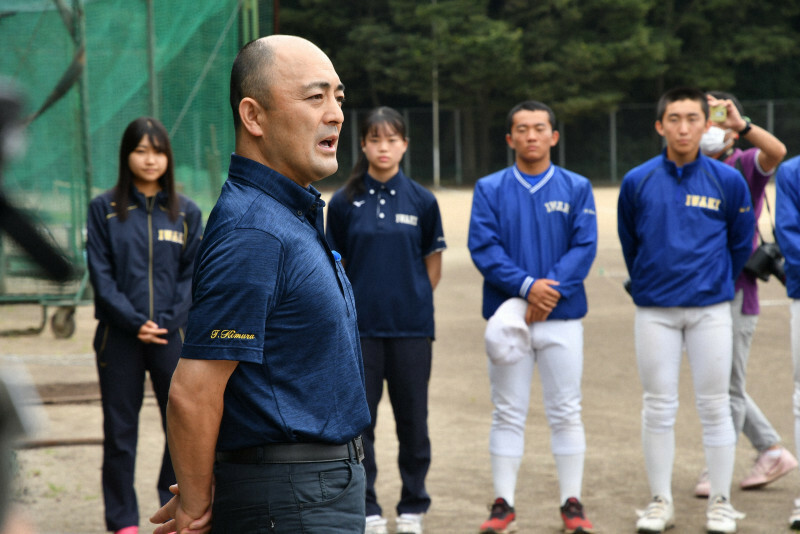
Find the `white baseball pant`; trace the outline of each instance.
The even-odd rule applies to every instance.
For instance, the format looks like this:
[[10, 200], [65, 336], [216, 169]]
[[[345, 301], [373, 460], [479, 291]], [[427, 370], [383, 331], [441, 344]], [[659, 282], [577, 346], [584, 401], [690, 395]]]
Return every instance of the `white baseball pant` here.
[[732, 324], [729, 301], [716, 304], [703, 307], [637, 307], [635, 321], [635, 345], [640, 379], [643, 387], [642, 435], [646, 466], [652, 494], [671, 498], [671, 481], [674, 458], [674, 427], [678, 404], [678, 385], [683, 348], [685, 347], [693, 378], [696, 408], [703, 428], [703, 440], [712, 494], [729, 497], [736, 441], [730, 407], [729, 387], [732, 356]]

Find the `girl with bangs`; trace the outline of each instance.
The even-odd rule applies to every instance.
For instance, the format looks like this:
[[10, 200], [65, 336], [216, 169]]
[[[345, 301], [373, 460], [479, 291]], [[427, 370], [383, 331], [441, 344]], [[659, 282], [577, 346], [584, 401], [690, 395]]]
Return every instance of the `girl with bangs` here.
[[365, 454], [364, 465], [367, 477], [366, 508], [366, 534], [384, 534], [388, 531], [375, 490], [377, 471], [374, 441], [378, 405], [386, 382], [394, 414], [399, 445], [398, 462], [402, 483], [402, 492], [396, 508], [396, 533], [421, 534], [423, 514], [429, 509], [431, 500], [425, 488], [425, 478], [430, 464], [431, 452], [427, 423], [428, 407], [428, 383], [430, 378], [434, 329], [433, 291], [440, 280], [442, 251], [446, 248], [438, 204], [433, 194], [406, 176], [399, 166], [409, 144], [403, 117], [393, 108], [379, 107], [369, 112], [360, 130], [361, 154], [345, 186], [334, 194], [329, 205], [326, 233], [331, 248], [339, 253], [354, 291], [365, 371], [366, 391], [372, 422], [364, 437]]
[[[166, 128], [155, 118], [141, 117], [130, 123], [123, 134], [120, 146], [118, 180], [116, 186], [90, 201], [87, 223], [87, 257], [98, 325], [94, 340], [104, 419], [104, 436], [102, 478], [106, 524], [109, 531], [126, 534], [138, 534], [139, 518], [134, 479], [139, 411], [143, 401], [145, 373], [149, 373], [164, 428], [169, 384], [180, 354], [191, 298], [191, 282], [195, 255], [201, 239], [202, 214], [195, 203], [175, 190], [173, 155]], [[166, 444], [157, 487], [162, 506], [172, 497], [168, 487], [176, 481]]]

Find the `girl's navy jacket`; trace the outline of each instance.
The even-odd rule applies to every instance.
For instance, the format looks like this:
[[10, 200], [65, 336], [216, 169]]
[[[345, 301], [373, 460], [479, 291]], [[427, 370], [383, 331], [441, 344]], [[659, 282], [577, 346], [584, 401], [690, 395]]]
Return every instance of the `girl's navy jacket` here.
[[171, 221], [165, 206], [167, 197], [163, 191], [148, 199], [133, 187], [127, 220], [121, 222], [115, 211], [113, 189], [93, 199], [89, 205], [87, 225], [87, 255], [90, 278], [94, 291], [95, 317], [100, 321], [136, 335], [143, 324], [149, 320], [170, 331], [185, 327], [191, 302], [191, 287], [194, 259], [202, 237], [202, 217], [199, 207], [187, 197], [179, 194], [179, 213], [175, 221]]

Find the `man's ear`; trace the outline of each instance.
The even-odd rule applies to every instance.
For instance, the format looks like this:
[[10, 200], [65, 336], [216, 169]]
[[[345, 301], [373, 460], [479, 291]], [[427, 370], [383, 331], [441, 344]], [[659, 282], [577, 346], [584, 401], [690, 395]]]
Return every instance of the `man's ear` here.
[[238, 109], [243, 129], [244, 127], [252, 137], [259, 137], [264, 135], [263, 123], [265, 123], [264, 118], [264, 110], [256, 100], [250, 97], [245, 97], [240, 101]]
[[659, 135], [663, 137], [664, 136], [663, 125], [661, 121], [656, 119], [655, 124], [655, 129]]
[[550, 147], [555, 147], [560, 139], [560, 135], [558, 130], [553, 130], [552, 135]]

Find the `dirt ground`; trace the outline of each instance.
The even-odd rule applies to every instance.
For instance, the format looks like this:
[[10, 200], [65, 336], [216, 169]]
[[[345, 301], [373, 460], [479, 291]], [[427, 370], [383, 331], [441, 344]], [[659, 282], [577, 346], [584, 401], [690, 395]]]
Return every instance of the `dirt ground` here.
[[[493, 498], [488, 446], [491, 406], [482, 333], [485, 322], [480, 316], [481, 279], [465, 248], [472, 190], [438, 190], [449, 248], [444, 255], [443, 277], [435, 296], [437, 330], [429, 406], [433, 459], [427, 486], [434, 502], [424, 522], [428, 533], [472, 533], [487, 516], [487, 506]], [[636, 371], [632, 337], [634, 306], [622, 286], [626, 274], [616, 233], [616, 187], [595, 189], [600, 231], [598, 254], [588, 278], [589, 313], [585, 319], [584, 416], [588, 447], [585, 466], [583, 502], [599, 533], [635, 533], [635, 508], [643, 508], [649, 500], [640, 441], [641, 389]], [[25, 449], [18, 452], [19, 475], [14, 490], [15, 500], [41, 533], [105, 533], [100, 481], [102, 422], [91, 343], [95, 323], [91, 306], [78, 307], [76, 334], [68, 340], [55, 339], [49, 329], [39, 335], [0, 338], [2, 369], [25, 368], [44, 398], [60, 401], [32, 409], [42, 420], [41, 430], [28, 439], [79, 440], [86, 444]], [[792, 406], [792, 368], [789, 347], [789, 302], [781, 285], [774, 279], [761, 286], [762, 311], [749, 368], [748, 389], [794, 452]], [[526, 434], [526, 452], [519, 479], [516, 503], [520, 532], [549, 534], [561, 532], [556, 474], [536, 376]], [[704, 464], [699, 423], [694, 406], [690, 375], [684, 360], [681, 382], [681, 407], [676, 428], [677, 444], [673, 483], [677, 525], [673, 533], [703, 533], [705, 502], [692, 497], [695, 480]], [[732, 503], [748, 517], [740, 522], [741, 534], [786, 532], [793, 499], [800, 494], [797, 471], [760, 491], [743, 492], [738, 486], [756, 456], [746, 439], [738, 445]], [[143, 532], [151, 531], [147, 519], [157, 506], [155, 483], [163, 442], [157, 409], [151, 395], [142, 409], [136, 479]], [[378, 496], [391, 525], [401, 486], [396, 466], [397, 447], [390, 405], [385, 397], [380, 408], [376, 444], [379, 465]], [[0, 328], [23, 328], [39, 322], [40, 308], [33, 306], [1, 306]]]

